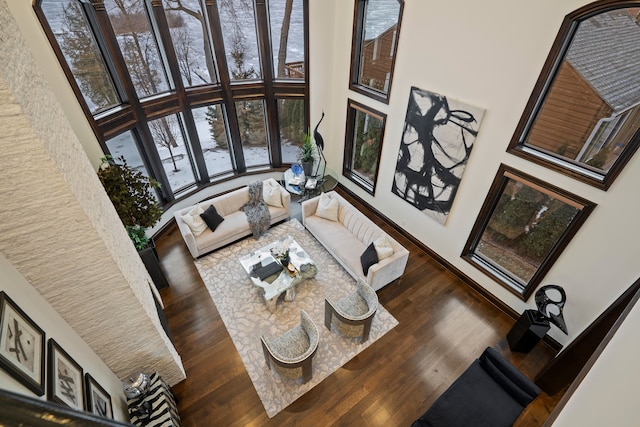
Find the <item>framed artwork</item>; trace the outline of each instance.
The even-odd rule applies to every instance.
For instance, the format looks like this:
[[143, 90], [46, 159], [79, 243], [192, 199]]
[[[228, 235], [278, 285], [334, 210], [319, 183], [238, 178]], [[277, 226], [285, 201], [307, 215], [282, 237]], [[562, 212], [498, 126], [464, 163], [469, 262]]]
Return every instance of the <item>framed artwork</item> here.
[[632, 54], [640, 43], [640, 29], [637, 3], [618, 0], [591, 3], [566, 16], [510, 143], [508, 152], [549, 168], [606, 191], [640, 146], [640, 77], [637, 71], [637, 54]]
[[372, 195], [374, 195], [375, 191], [386, 121], [386, 115], [350, 99], [348, 101], [344, 159], [343, 164], [343, 175]]
[[84, 410], [85, 397], [84, 393], [83, 376], [83, 370], [79, 364], [52, 339], [48, 340], [48, 373], [47, 377], [48, 385], [48, 399], [55, 402], [63, 404], [78, 410]]
[[410, 93], [402, 139], [399, 150], [394, 180], [392, 186], [392, 192], [441, 224], [445, 223], [452, 206], [485, 111], [432, 92], [412, 87]]
[[37, 395], [40, 396], [44, 394], [45, 375], [45, 332], [39, 327], [10, 299], [3, 290], [0, 294], [0, 367], [22, 384]]
[[462, 257], [524, 300], [528, 298], [569, 243], [596, 205], [589, 201], [505, 165], [501, 165], [463, 251]]
[[113, 419], [113, 411], [111, 397], [88, 372], [85, 375], [86, 410], [94, 414], [108, 418]]

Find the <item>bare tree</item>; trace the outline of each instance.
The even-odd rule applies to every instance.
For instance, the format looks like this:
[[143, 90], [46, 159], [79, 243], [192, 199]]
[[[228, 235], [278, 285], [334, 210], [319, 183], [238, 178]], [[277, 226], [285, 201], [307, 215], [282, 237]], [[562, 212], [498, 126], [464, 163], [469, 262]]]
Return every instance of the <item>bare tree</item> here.
[[279, 47], [278, 54], [277, 77], [281, 78], [285, 77], [285, 69], [287, 53], [287, 48], [291, 17], [293, 6], [293, 0], [286, 0], [284, 15], [280, 35]]
[[180, 171], [177, 166], [176, 159], [173, 153], [173, 148], [177, 147], [177, 142], [175, 138], [175, 132], [179, 132], [177, 122], [174, 117], [163, 117], [163, 118], [149, 122], [149, 127], [155, 143], [168, 149], [173, 166], [174, 172]]
[[165, 10], [167, 11], [182, 12], [197, 20], [201, 28], [202, 33], [203, 49], [207, 68], [209, 73], [210, 79], [207, 83], [213, 81], [215, 74], [215, 68], [213, 60], [214, 54], [209, 36], [209, 32], [207, 30], [206, 21], [200, 8], [190, 7], [186, 6], [183, 0], [166, 0]]
[[186, 80], [187, 86], [194, 86], [194, 78], [200, 79], [200, 83], [210, 83], [209, 79], [199, 71], [199, 65], [196, 59], [196, 54], [193, 53], [193, 38], [183, 26], [180, 26], [171, 30], [172, 38], [175, 48], [178, 65], [181, 74], [184, 78]]

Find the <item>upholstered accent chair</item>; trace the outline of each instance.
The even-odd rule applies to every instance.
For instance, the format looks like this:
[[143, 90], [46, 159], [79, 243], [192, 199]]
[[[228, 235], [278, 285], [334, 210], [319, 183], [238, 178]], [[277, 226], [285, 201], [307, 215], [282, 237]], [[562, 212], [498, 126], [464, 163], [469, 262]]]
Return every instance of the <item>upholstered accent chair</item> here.
[[308, 382], [312, 377], [312, 361], [313, 357], [316, 353], [319, 341], [319, 332], [315, 324], [305, 311], [301, 310], [301, 318], [300, 323], [280, 336], [272, 339], [268, 339], [263, 336], [260, 337], [267, 366], [271, 366], [281, 376], [285, 378], [295, 379], [302, 377], [304, 383]]
[[325, 299], [325, 327], [331, 331], [332, 323], [340, 333], [349, 337], [361, 337], [361, 342], [367, 341], [370, 331], [372, 322], [378, 307], [378, 298], [376, 292], [364, 280], [360, 279], [354, 292], [336, 302], [334, 302], [329, 299]]

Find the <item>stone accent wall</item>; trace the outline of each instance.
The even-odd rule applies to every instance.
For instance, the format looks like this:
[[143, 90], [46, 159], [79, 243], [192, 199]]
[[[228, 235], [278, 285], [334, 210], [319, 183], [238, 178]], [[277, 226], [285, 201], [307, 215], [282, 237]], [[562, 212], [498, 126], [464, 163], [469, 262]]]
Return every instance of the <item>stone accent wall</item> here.
[[[186, 378], [180, 358], [163, 330], [157, 315], [150, 287], [151, 280], [70, 125], [34, 60], [4, 0], [0, 0], [0, 250], [121, 380], [134, 371], [158, 372], [172, 385]], [[48, 325], [40, 325], [46, 331]]]

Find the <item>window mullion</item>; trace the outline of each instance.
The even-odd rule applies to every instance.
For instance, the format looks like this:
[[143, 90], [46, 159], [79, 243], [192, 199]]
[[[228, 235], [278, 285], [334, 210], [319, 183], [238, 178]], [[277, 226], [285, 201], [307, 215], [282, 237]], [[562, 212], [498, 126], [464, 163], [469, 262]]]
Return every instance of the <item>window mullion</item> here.
[[273, 82], [274, 81], [272, 51], [271, 42], [269, 34], [269, 17], [265, 0], [256, 0], [256, 6], [255, 11], [259, 53], [262, 64], [263, 72], [263, 78], [265, 89], [265, 98], [267, 130], [269, 149], [271, 156], [271, 162], [274, 167], [280, 167], [282, 163], [282, 156], [280, 144], [277, 104], [275, 100]]

